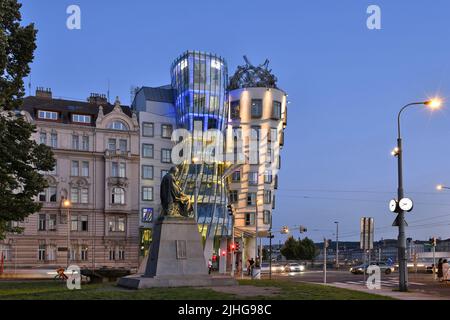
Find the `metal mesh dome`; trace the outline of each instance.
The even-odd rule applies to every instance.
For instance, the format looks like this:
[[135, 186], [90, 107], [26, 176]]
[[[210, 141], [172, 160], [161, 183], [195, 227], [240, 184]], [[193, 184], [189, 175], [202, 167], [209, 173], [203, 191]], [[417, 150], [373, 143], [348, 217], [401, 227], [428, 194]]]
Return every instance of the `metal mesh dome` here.
[[269, 61], [267, 58], [264, 63], [257, 66], [252, 65], [246, 56], [243, 57], [246, 63], [245, 65], [239, 66], [233, 76], [231, 77], [230, 82], [228, 89], [231, 90], [242, 88], [258, 87], [273, 88], [277, 88], [277, 78], [272, 74], [272, 70], [268, 69]]

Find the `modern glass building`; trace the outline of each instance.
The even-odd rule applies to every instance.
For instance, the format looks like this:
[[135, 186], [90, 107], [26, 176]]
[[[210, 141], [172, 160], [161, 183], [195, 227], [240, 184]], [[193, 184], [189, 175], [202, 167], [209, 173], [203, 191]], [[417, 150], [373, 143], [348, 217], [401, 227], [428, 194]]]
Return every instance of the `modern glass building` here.
[[[187, 51], [175, 60], [171, 67], [172, 87], [174, 91], [174, 99], [177, 128], [183, 128], [194, 134], [192, 146], [200, 146], [199, 150], [204, 149], [207, 143], [206, 134], [207, 130], [214, 129], [224, 132], [227, 118], [227, 100], [226, 91], [228, 80], [227, 64], [223, 58], [213, 54], [195, 51]], [[227, 249], [227, 238], [231, 236], [232, 230], [232, 217], [227, 214], [227, 195], [223, 176], [225, 167], [223, 162], [205, 163], [201, 152], [196, 153], [192, 150], [192, 156], [182, 168], [179, 178], [186, 194], [190, 195], [193, 203], [197, 197], [197, 218], [199, 225], [199, 230], [203, 238], [205, 246], [205, 257], [210, 260], [212, 252], [219, 253], [221, 247]]]

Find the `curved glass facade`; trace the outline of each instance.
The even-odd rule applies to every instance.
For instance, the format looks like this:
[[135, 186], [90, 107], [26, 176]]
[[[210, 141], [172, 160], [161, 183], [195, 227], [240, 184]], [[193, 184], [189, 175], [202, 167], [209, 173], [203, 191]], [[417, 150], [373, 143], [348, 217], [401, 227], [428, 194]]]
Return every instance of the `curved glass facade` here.
[[[226, 89], [228, 82], [227, 64], [224, 59], [216, 55], [197, 51], [187, 51], [175, 60], [171, 67], [172, 86], [174, 90], [177, 127], [186, 129], [193, 133], [194, 128], [200, 132], [193, 135], [194, 144], [199, 143], [204, 147], [205, 142], [204, 135], [208, 129], [217, 129], [224, 133], [227, 117]], [[190, 195], [194, 202], [196, 192], [198, 196], [197, 218], [199, 225], [199, 230], [204, 239], [231, 235], [232, 229], [232, 217], [228, 215], [225, 182], [223, 178], [224, 164], [219, 162], [207, 164], [200, 160], [197, 164], [187, 164], [182, 167], [179, 178], [186, 194]]]

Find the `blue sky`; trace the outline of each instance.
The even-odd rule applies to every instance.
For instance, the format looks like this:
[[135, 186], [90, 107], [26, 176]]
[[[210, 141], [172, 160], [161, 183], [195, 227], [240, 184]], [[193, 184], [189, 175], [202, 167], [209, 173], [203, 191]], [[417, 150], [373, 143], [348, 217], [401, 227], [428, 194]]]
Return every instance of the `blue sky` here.
[[[120, 96], [123, 103], [130, 103], [130, 86], [156, 86], [170, 83], [169, 68], [172, 61], [185, 50], [201, 50], [216, 53], [226, 58], [231, 74], [242, 62], [244, 53], [255, 64], [270, 58], [270, 66], [279, 79], [279, 86], [289, 93], [290, 109], [276, 209], [274, 213], [274, 227], [304, 225], [310, 230], [307, 235], [316, 241], [333, 237], [334, 221], [339, 221], [343, 240], [359, 240], [359, 219], [364, 216], [375, 217], [376, 238], [394, 238], [398, 232], [391, 225], [395, 217], [388, 211], [388, 201], [395, 197], [396, 179], [396, 161], [389, 155], [396, 142], [396, 113], [405, 104], [439, 94], [450, 102], [450, 24], [448, 20], [450, 4], [447, 0], [423, 1], [353, 0], [241, 1], [233, 0], [170, 1], [42, 0], [36, 1], [24, 0], [23, 12], [24, 22], [34, 21], [39, 32], [31, 79], [33, 89], [37, 86], [51, 87], [55, 96], [84, 99], [92, 92], [106, 93], [109, 78], [112, 97]], [[407, 230], [409, 238], [426, 239], [433, 235], [450, 238], [450, 193], [437, 193], [434, 188], [437, 183], [450, 184], [450, 121], [448, 107], [433, 113], [419, 108], [406, 112], [403, 122], [405, 145], [405, 192], [416, 202], [415, 210], [406, 217], [411, 227]], [[82, 30], [67, 30], [66, 25], [66, 8], [72, 4], [80, 5], [82, 17]], [[383, 30], [370, 30], [366, 28], [367, 7], [372, 4], [380, 5]], [[278, 235], [277, 241], [286, 237]]]

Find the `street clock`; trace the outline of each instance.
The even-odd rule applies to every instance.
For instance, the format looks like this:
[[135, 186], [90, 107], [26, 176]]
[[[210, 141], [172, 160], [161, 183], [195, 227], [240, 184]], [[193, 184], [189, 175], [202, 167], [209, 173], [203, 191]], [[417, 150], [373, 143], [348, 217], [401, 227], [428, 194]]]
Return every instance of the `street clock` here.
[[408, 198], [403, 198], [405, 199], [400, 200], [399, 205], [400, 209], [407, 212], [411, 212], [413, 208], [413, 202], [412, 200]]

